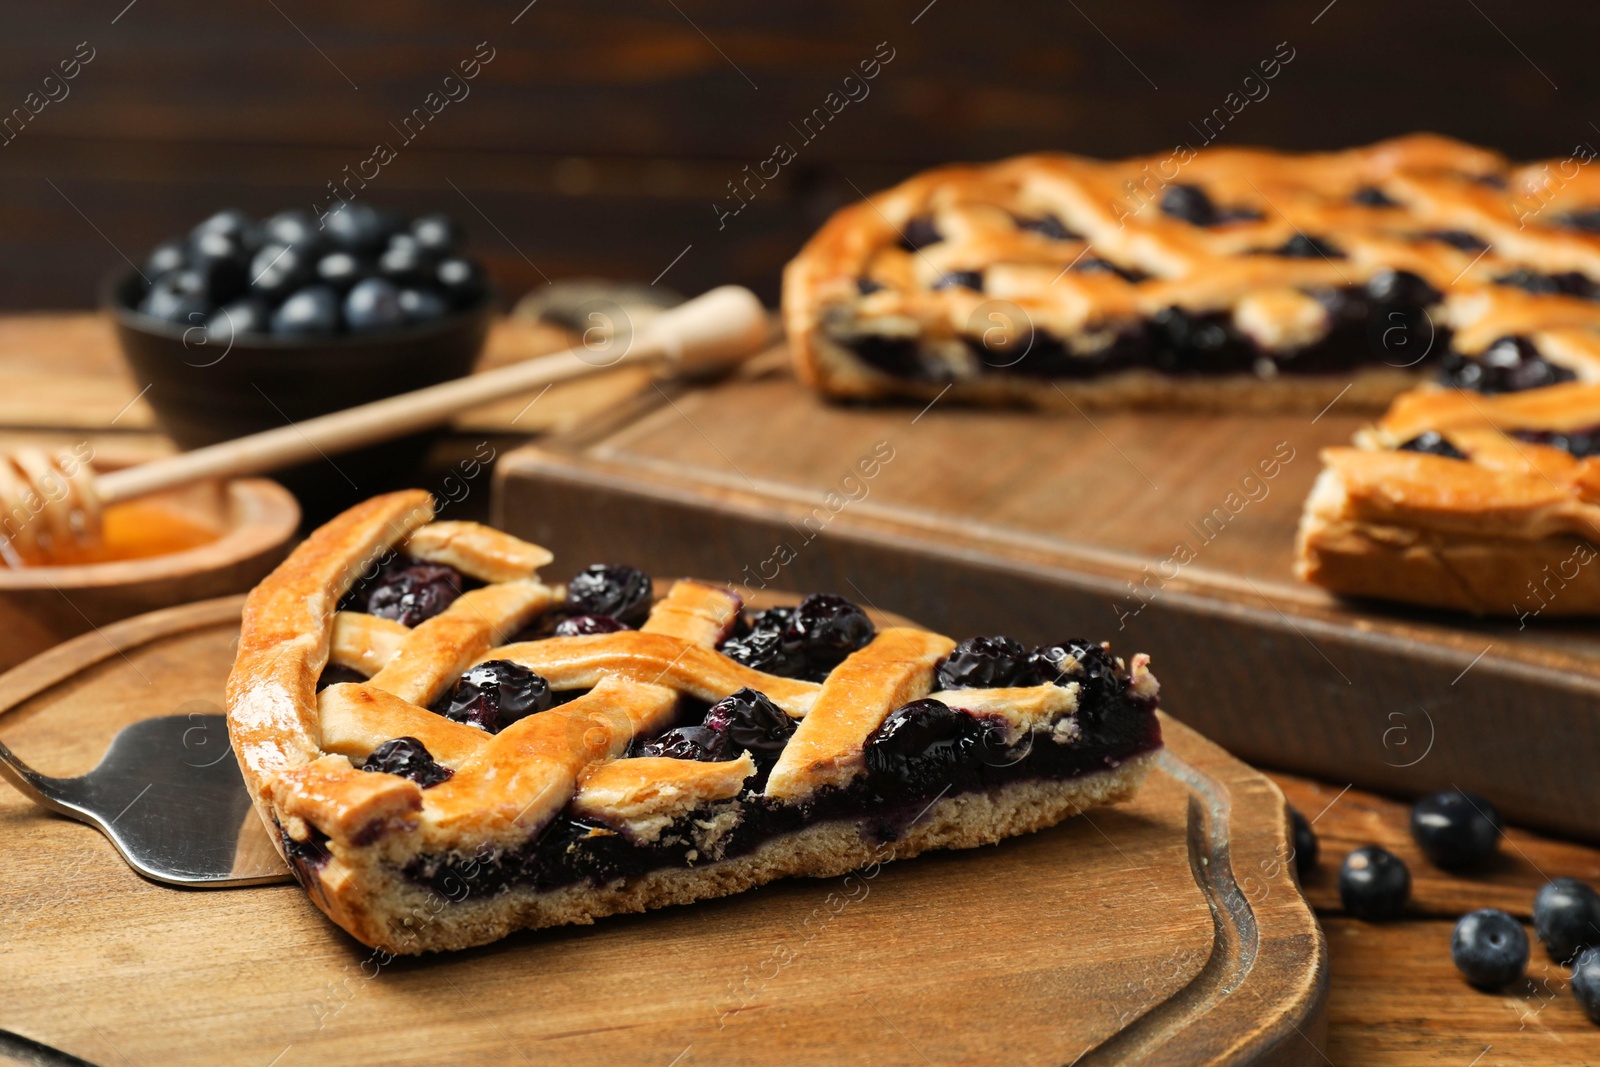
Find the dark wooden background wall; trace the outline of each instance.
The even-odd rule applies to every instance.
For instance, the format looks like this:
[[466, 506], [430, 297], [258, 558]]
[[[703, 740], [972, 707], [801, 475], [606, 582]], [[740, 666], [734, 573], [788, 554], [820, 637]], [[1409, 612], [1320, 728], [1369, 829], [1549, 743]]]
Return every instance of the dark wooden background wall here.
[[[322, 202], [326, 185], [389, 140], [400, 152], [361, 195], [406, 212], [443, 208], [461, 217], [507, 293], [577, 273], [650, 281], [683, 253], [661, 282], [691, 293], [725, 279], [747, 282], [772, 299], [782, 263], [833, 205], [931, 163], [1053, 147], [1109, 155], [1169, 148], [1286, 40], [1296, 55], [1262, 99], [1242, 109], [1220, 140], [1306, 148], [1343, 145], [1426, 127], [1489, 144], [1521, 157], [1567, 154], [1578, 141], [1600, 142], [1595, 53], [1600, 10], [1584, 0], [1277, 0], [1222, 4], [1081, 0], [856, 2], [852, 0], [557, 0], [433, 3], [410, 0], [109, 0], [8, 2], [0, 15], [0, 115], [11, 111], [84, 41], [96, 58], [0, 152], [0, 307], [88, 307], [104, 274], [215, 209], [233, 204], [261, 212]], [[448, 105], [411, 144], [400, 147], [396, 124], [485, 40], [495, 52], [464, 100]], [[850, 104], [809, 144], [792, 128], [885, 40], [895, 53], [862, 102]], [[720, 229], [715, 209], [729, 182], [783, 140], [799, 155], [743, 212]]]

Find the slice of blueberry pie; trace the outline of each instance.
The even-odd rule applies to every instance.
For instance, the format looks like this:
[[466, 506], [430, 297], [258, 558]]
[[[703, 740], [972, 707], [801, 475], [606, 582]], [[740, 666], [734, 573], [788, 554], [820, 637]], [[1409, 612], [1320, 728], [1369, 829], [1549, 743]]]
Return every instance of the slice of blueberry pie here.
[[1552, 182], [1550, 165], [1512, 166], [1495, 153], [1436, 136], [1414, 135], [1342, 152], [1290, 155], [1261, 150], [1216, 148], [1111, 162], [1050, 153], [933, 170], [835, 214], [788, 266], [784, 280], [784, 321], [800, 378], [833, 397], [950, 399], [1038, 406], [1183, 406], [1214, 409], [1319, 411], [1337, 397], [1345, 407], [1377, 408], [1436, 369], [1450, 386], [1501, 393], [1569, 380], [1600, 381], [1600, 177], [1580, 168], [1571, 181]]
[[478, 524], [434, 521], [431, 498], [418, 490], [373, 498], [321, 527], [249, 595], [227, 699], [231, 738], [257, 809], [315, 903], [361, 942], [400, 954], [482, 945], [508, 933], [734, 893], [783, 876], [829, 876], [936, 848], [971, 848], [1048, 826], [1085, 809], [1131, 796], [1161, 745], [1156, 683], [1142, 654], [1125, 663], [1101, 645], [1077, 641], [1030, 649], [1003, 636], [957, 641], [909, 626], [878, 627], [856, 604], [828, 594], [752, 612], [732, 589], [682, 579], [661, 591], [637, 568], [597, 564], [558, 588], [541, 581], [549, 552]]
[[1302, 578], [1342, 594], [1382, 598], [1493, 615], [1600, 615], [1600, 566], [1594, 565], [1600, 540], [1600, 384], [1569, 383], [1487, 397], [1464, 391], [1418, 390], [1401, 397], [1374, 427], [1359, 434], [1355, 446], [1323, 450], [1324, 467], [1306, 503], [1299, 532], [1297, 571]]

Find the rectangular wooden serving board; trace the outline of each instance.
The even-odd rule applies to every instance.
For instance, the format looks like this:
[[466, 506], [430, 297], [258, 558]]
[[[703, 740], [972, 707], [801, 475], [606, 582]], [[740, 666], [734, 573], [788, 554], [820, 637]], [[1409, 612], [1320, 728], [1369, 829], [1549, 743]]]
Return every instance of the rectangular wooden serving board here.
[[550, 547], [562, 562], [631, 561], [657, 573], [684, 573], [761, 586], [836, 592], [957, 636], [1005, 632], [1029, 642], [1077, 636], [1111, 640], [1116, 651], [1149, 651], [1171, 706], [1209, 737], [1252, 762], [1406, 796], [1454, 786], [1487, 794], [1516, 822], [1600, 842], [1600, 776], [1591, 772], [1600, 737], [1600, 633], [1591, 622], [1492, 620], [1339, 600], [1294, 578], [1290, 568], [1300, 507], [1319, 469], [1318, 449], [1347, 441], [1366, 418], [1333, 405], [1321, 415], [1219, 416], [1168, 412], [1045, 414], [932, 405], [839, 406], [821, 401], [769, 358], [763, 370], [676, 394], [655, 391], [586, 428], [504, 456], [496, 476], [496, 523]]

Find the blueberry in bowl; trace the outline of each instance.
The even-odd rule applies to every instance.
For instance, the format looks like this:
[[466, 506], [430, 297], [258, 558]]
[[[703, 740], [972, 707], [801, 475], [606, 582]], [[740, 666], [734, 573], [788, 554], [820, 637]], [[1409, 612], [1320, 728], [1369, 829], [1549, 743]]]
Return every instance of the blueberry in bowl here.
[[[260, 220], [234, 210], [215, 213], [188, 233], [159, 244], [132, 273], [111, 277], [102, 293], [125, 357], [164, 427], [183, 449], [195, 448], [458, 378], [470, 372], [490, 328], [495, 294], [480, 264], [463, 251], [461, 228], [443, 215], [425, 215], [413, 221], [353, 200], [321, 215], [290, 209]], [[426, 433], [337, 457], [279, 475], [300, 497], [313, 521], [347, 496], [351, 481], [365, 488], [407, 481], [437, 433]]]

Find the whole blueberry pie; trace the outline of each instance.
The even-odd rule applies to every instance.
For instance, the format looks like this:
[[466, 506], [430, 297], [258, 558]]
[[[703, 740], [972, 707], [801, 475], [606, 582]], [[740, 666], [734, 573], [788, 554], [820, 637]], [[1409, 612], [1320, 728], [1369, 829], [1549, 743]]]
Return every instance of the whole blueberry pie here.
[[1375, 426], [1359, 434], [1354, 445], [1323, 450], [1324, 467], [1305, 505], [1299, 533], [1297, 570], [1301, 577], [1339, 593], [1522, 618], [1600, 614], [1600, 570], [1595, 543], [1600, 541], [1600, 384], [1569, 383], [1487, 397], [1464, 391], [1421, 389], [1400, 397]]
[[514, 930], [572, 923], [733, 893], [785, 876], [836, 876], [878, 861], [997, 842], [1133, 794], [1161, 746], [1156, 683], [1144, 654], [1125, 662], [1100, 644], [1074, 640], [1032, 648], [1004, 636], [955, 640], [906, 625], [882, 627], [850, 600], [824, 593], [754, 612], [732, 589], [682, 579], [660, 589], [643, 570], [610, 563], [582, 568], [562, 587], [541, 580], [549, 552], [476, 523], [434, 522], [431, 497], [415, 490], [369, 499], [319, 529], [249, 595], [227, 698], [230, 735], [256, 806], [311, 900], [361, 942], [400, 954], [483, 945]]
[[784, 318], [798, 374], [826, 394], [841, 398], [907, 397], [1046, 407], [1167, 406], [1239, 410], [1320, 410], [1339, 397], [1345, 407], [1376, 408], [1426, 378], [1485, 393], [1511, 392], [1572, 380], [1600, 382], [1600, 175], [1565, 162], [1514, 167], [1492, 152], [1432, 135], [1414, 135], [1342, 152], [1292, 155], [1254, 149], [1210, 148], [1113, 162], [1052, 153], [932, 170], [835, 214], [788, 266], [784, 280]]

